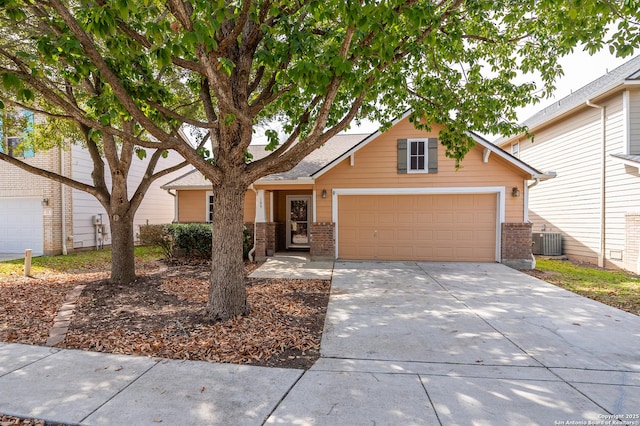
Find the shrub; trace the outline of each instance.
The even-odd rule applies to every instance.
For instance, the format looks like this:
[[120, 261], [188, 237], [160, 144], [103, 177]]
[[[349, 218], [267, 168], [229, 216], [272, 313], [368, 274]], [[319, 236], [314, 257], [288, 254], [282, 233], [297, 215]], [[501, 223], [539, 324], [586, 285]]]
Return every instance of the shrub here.
[[249, 251], [253, 248], [253, 233], [244, 226], [243, 229], [243, 257], [244, 259], [248, 259], [248, 255]]
[[163, 253], [167, 258], [171, 258], [173, 254], [173, 237], [170, 228], [171, 225], [163, 224], [155, 224], [153, 225], [141, 225], [139, 235], [140, 244], [147, 246], [158, 246], [162, 249]]
[[[159, 246], [168, 259], [174, 256], [174, 249], [179, 249], [184, 250], [184, 254], [188, 257], [196, 256], [206, 258], [211, 258], [212, 244], [212, 226], [209, 224], [195, 224], [145, 225], [140, 226], [139, 240], [142, 245]], [[253, 247], [253, 233], [245, 227], [243, 227], [243, 258], [248, 259], [248, 253]]]
[[196, 254], [202, 257], [211, 257], [212, 227], [210, 224], [172, 224], [170, 228], [173, 238], [175, 247], [185, 250], [187, 256], [192, 256]]

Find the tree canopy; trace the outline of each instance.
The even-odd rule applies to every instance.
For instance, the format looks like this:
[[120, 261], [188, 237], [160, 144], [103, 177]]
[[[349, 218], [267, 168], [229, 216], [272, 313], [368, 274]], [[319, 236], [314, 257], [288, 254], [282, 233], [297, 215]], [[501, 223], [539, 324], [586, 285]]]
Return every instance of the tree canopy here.
[[[524, 130], [515, 122], [515, 110], [552, 92], [554, 81], [562, 72], [557, 60], [578, 47], [593, 51], [608, 46], [622, 56], [631, 54], [640, 41], [638, 0], [522, 1], [404, 0], [353, 1], [333, 0], [138, 0], [0, 0], [2, 27], [0, 75], [5, 93], [11, 92], [14, 103], [33, 104], [44, 98], [62, 114], [88, 128], [91, 135], [115, 137], [141, 147], [176, 150], [211, 181], [215, 198], [221, 206], [214, 215], [214, 264], [226, 272], [213, 275], [209, 310], [213, 318], [225, 318], [245, 310], [241, 288], [241, 262], [230, 260], [242, 253], [238, 222], [224, 209], [242, 210], [241, 197], [248, 185], [263, 176], [290, 169], [312, 151], [356, 120], [367, 118], [387, 125], [408, 108], [415, 126], [444, 125], [439, 139], [452, 159], [461, 160], [473, 144], [466, 131], [506, 134]], [[271, 120], [281, 121], [288, 136], [279, 141], [276, 132], [268, 132], [272, 154], [253, 162], [246, 154], [255, 123]], [[211, 141], [212, 153], [190, 145], [176, 133], [185, 124], [205, 130]], [[213, 306], [223, 295], [213, 290], [234, 287], [235, 301]], [[517, 82], [517, 76], [537, 74], [544, 86]], [[78, 87], [91, 88], [78, 103], [69, 93]], [[110, 125], [115, 121], [131, 123], [130, 129]]]

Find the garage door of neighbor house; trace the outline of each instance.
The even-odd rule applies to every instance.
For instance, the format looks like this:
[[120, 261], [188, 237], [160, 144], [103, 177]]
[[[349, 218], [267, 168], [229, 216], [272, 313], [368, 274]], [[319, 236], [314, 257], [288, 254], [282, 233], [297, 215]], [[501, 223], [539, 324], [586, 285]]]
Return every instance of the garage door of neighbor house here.
[[41, 202], [42, 198], [14, 198], [0, 197], [0, 252], [5, 253], [24, 253], [24, 249], [33, 249], [33, 255], [43, 255], [43, 208]]
[[338, 205], [338, 258], [345, 259], [410, 260], [455, 261], [496, 261], [496, 224], [497, 194], [439, 194], [437, 195], [349, 195], [339, 196]]

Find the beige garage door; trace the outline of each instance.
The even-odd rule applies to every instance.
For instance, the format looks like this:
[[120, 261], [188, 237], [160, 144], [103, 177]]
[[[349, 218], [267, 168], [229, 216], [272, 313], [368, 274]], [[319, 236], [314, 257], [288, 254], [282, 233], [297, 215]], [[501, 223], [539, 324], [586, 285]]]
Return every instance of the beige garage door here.
[[338, 205], [338, 257], [344, 259], [415, 260], [453, 261], [496, 261], [496, 216], [497, 194], [457, 194], [455, 195], [353, 195], [339, 196]]

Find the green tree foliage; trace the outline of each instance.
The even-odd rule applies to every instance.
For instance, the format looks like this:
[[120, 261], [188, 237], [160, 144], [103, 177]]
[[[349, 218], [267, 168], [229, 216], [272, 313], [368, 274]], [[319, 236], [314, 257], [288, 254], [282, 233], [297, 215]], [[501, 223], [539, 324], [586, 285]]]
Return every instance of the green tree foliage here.
[[[638, 0], [522, 1], [403, 0], [355, 1], [332, 0], [166, 0], [116, 0], [40, 1], [0, 0], [4, 44], [0, 49], [2, 83], [18, 102], [33, 101], [36, 93], [93, 132], [147, 148], [176, 150], [210, 179], [216, 203], [213, 231], [214, 268], [208, 310], [213, 319], [222, 319], [245, 312], [241, 257], [242, 194], [248, 185], [264, 175], [286, 171], [353, 121], [366, 118], [388, 124], [408, 108], [414, 124], [421, 129], [437, 123], [445, 126], [439, 137], [450, 157], [460, 161], [473, 145], [466, 131], [506, 134], [524, 130], [514, 122], [516, 109], [549, 94], [562, 71], [557, 59], [579, 47], [593, 52], [607, 44], [621, 55], [629, 55], [640, 42]], [[255, 162], [245, 155], [255, 123], [278, 119], [289, 136], [280, 141], [274, 132], [268, 133], [272, 154]], [[185, 123], [204, 130], [212, 145], [211, 157], [179, 138], [175, 130]], [[68, 87], [87, 86], [95, 86], [80, 106], [67, 97]], [[518, 75], [539, 75], [544, 87], [515, 82]], [[133, 123], [130, 132], [112, 124], [116, 119]], [[606, 34], [612, 24], [615, 28], [612, 37]]]

